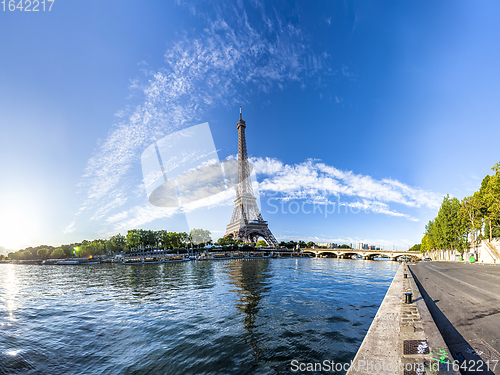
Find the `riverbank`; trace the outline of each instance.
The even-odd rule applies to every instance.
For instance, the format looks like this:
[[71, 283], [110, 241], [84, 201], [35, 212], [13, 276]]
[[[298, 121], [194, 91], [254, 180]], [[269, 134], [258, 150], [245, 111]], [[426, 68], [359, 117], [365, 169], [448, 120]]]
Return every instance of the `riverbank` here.
[[[389, 375], [434, 373], [439, 374], [458, 374], [451, 366], [446, 364], [446, 358], [452, 358], [451, 354], [433, 320], [414, 280], [406, 265], [401, 264], [373, 321], [355, 357], [347, 375], [367, 375], [380, 374]], [[406, 293], [411, 293], [411, 303], [405, 303]]]

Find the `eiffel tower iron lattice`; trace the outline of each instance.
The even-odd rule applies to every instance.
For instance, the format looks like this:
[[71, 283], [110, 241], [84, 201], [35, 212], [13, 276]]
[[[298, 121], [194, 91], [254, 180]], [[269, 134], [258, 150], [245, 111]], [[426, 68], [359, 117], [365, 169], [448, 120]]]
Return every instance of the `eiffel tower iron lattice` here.
[[236, 186], [236, 195], [235, 204], [230, 222], [227, 226], [225, 236], [232, 235], [235, 240], [242, 240], [247, 243], [250, 242], [256, 242], [257, 237], [261, 237], [271, 246], [278, 247], [278, 242], [268, 227], [267, 221], [264, 221], [256, 202], [256, 198], [253, 192], [250, 176], [250, 167], [248, 159], [245, 132], [246, 124], [242, 117], [240, 106], [240, 118], [237, 124], [238, 134], [238, 182]]

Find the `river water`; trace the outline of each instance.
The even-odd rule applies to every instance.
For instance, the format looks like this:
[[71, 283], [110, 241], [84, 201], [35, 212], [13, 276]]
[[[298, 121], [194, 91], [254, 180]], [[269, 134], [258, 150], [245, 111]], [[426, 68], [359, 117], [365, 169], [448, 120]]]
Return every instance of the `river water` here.
[[88, 266], [47, 266], [0, 264], [0, 374], [276, 374], [290, 374], [292, 361], [313, 363], [322, 361], [349, 362], [353, 359], [399, 266], [396, 262], [325, 259], [263, 259], [257, 260], [202, 261], [171, 264], [131, 265], [107, 264]]

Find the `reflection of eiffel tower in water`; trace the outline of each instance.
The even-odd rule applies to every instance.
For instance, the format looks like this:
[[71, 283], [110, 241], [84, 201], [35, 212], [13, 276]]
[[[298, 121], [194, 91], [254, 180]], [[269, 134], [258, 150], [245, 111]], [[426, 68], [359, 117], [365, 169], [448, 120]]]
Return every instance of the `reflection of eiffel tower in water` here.
[[247, 243], [250, 242], [255, 242], [258, 237], [263, 237], [269, 246], [278, 247], [277, 241], [271, 232], [266, 221], [265, 222], [256, 203], [256, 199], [253, 192], [250, 176], [250, 168], [248, 160], [245, 133], [246, 124], [242, 119], [241, 110], [240, 106], [240, 118], [237, 124], [238, 134], [238, 182], [236, 186], [236, 196], [234, 208], [230, 223], [227, 226], [225, 236], [232, 235], [235, 240], [242, 240]]
[[266, 326], [269, 322], [267, 318], [268, 314], [259, 314], [262, 309], [266, 309], [266, 306], [262, 304], [261, 300], [269, 294], [272, 274], [270, 271], [270, 263], [266, 261], [258, 261], [254, 262], [233, 262], [227, 270], [230, 282], [235, 288], [230, 292], [235, 292], [238, 297], [235, 301], [235, 307], [239, 311], [243, 318], [243, 327], [246, 331], [243, 337], [244, 342], [251, 347], [253, 356], [257, 359], [268, 356], [269, 353], [263, 344], [266, 340], [262, 339], [270, 333]]

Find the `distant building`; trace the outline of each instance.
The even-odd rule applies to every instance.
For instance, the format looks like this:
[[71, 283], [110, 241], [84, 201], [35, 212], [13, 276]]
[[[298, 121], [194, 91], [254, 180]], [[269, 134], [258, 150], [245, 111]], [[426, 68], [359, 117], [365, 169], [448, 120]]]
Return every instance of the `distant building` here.
[[351, 248], [353, 248], [352, 243], [351, 243], [346, 244], [350, 247], [349, 248], [353, 249]]
[[338, 245], [334, 243], [315, 243], [316, 246], [321, 247], [325, 247], [331, 249], [329, 248], [333, 249], [338, 248]]

